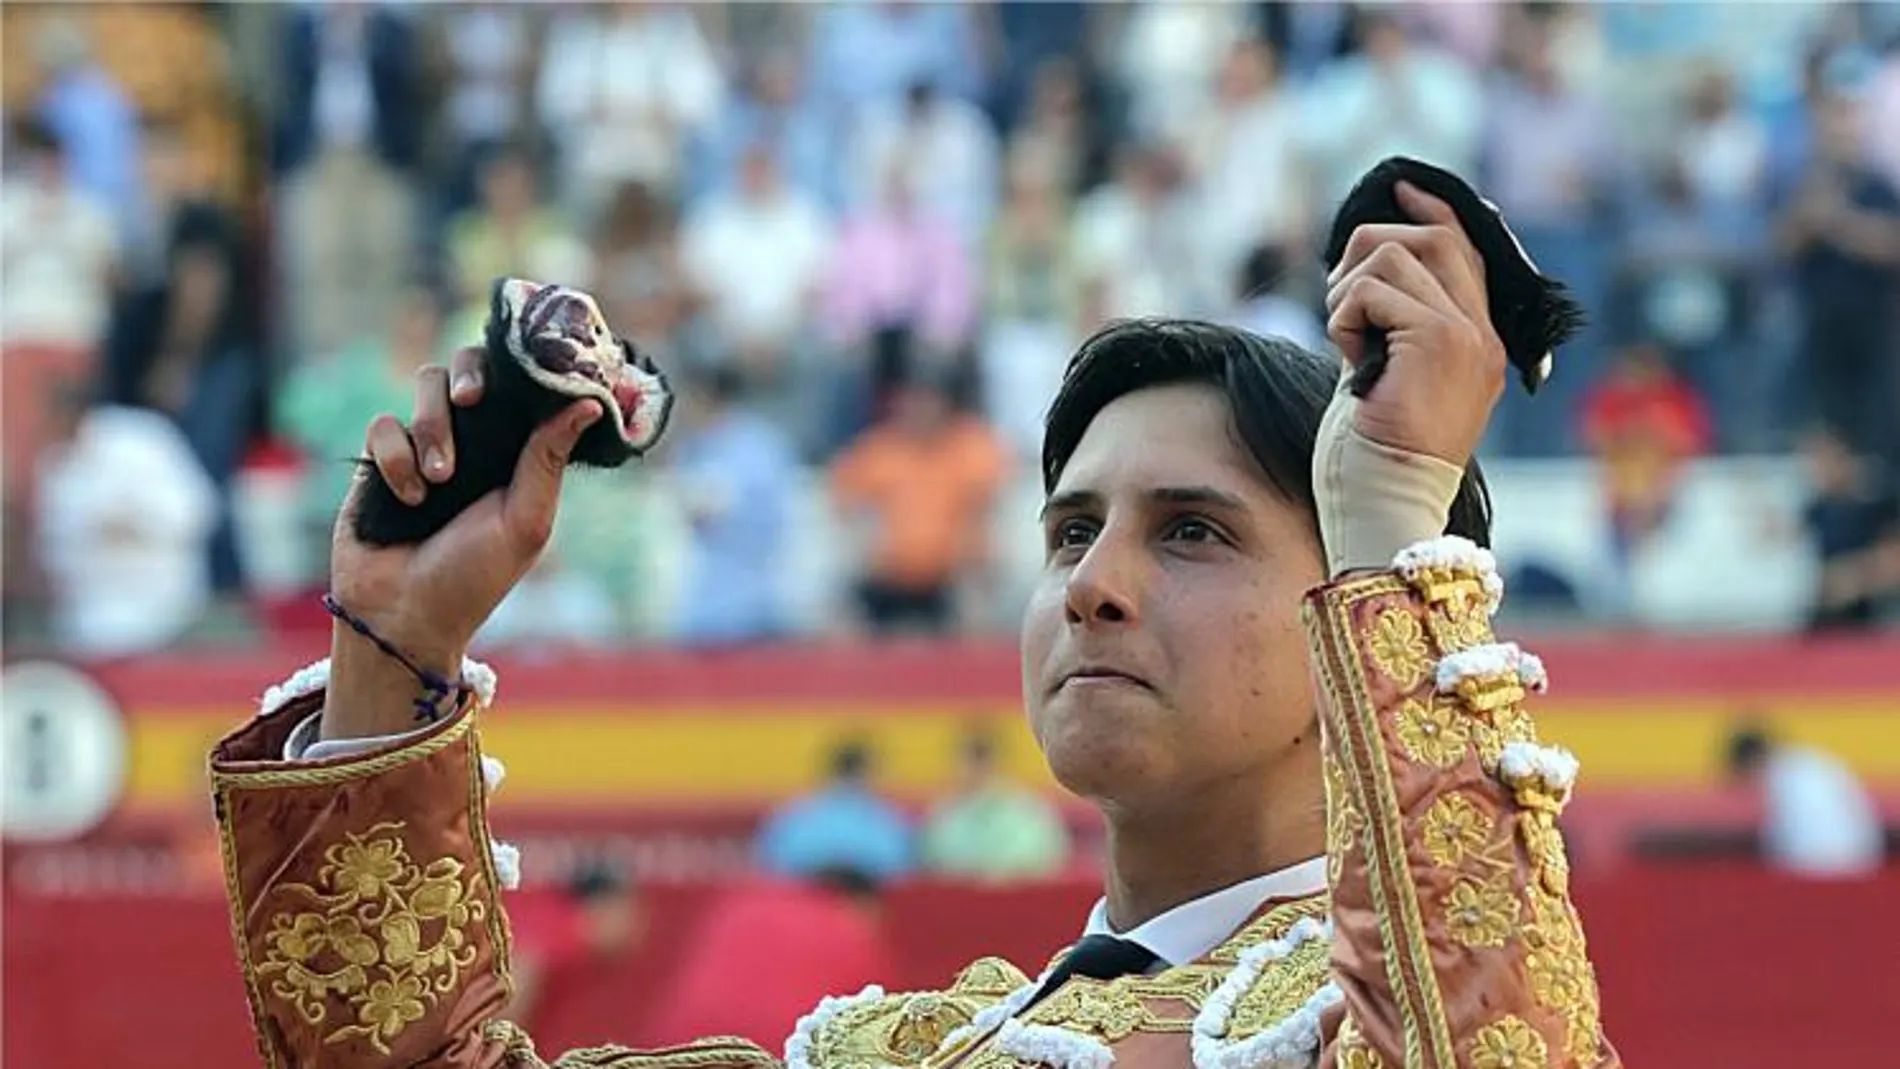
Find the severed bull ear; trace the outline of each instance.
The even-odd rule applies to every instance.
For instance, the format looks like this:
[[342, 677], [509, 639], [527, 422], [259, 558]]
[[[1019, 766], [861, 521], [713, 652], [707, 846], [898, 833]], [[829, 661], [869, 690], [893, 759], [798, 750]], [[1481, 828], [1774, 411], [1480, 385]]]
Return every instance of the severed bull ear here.
[[[1395, 156], [1381, 162], [1359, 180], [1344, 200], [1333, 221], [1323, 257], [1329, 270], [1339, 265], [1354, 229], [1366, 224], [1401, 224], [1414, 222], [1396, 201], [1396, 186], [1402, 179], [1445, 201], [1452, 209], [1483, 260], [1492, 323], [1527, 393], [1536, 393], [1553, 371], [1555, 349], [1580, 331], [1586, 315], [1562, 282], [1540, 273], [1496, 208], [1464, 180], [1446, 170], [1415, 159]], [[1382, 375], [1389, 357], [1382, 335], [1368, 335], [1364, 359], [1355, 370], [1350, 383], [1351, 392], [1363, 398]]]

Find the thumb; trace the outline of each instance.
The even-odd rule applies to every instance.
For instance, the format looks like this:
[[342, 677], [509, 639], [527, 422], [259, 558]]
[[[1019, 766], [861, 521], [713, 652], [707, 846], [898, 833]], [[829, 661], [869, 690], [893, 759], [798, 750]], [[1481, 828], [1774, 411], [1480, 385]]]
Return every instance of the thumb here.
[[503, 503], [503, 521], [512, 540], [523, 549], [532, 552], [542, 549], [551, 535], [564, 473], [573, 449], [583, 432], [603, 415], [603, 409], [597, 401], [585, 400], [572, 404], [536, 429], [524, 447]]

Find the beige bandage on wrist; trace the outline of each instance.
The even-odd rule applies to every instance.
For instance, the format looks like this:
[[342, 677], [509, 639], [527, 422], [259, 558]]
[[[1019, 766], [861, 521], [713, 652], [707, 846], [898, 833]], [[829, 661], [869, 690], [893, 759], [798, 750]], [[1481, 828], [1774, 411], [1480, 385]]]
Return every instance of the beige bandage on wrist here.
[[1353, 418], [1359, 404], [1342, 384], [1323, 419], [1315, 446], [1313, 477], [1320, 531], [1330, 575], [1335, 578], [1352, 571], [1388, 569], [1401, 548], [1442, 535], [1464, 473], [1461, 467], [1439, 458], [1383, 445], [1367, 439], [1355, 429]]

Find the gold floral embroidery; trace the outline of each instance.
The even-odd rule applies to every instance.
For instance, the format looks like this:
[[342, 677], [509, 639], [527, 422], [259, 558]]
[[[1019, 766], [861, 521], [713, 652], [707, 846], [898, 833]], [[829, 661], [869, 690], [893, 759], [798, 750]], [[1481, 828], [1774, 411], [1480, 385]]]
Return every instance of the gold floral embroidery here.
[[1336, 1064], [1339, 1069], [1385, 1069], [1386, 1063], [1379, 1053], [1367, 1045], [1356, 1019], [1349, 1016], [1341, 1023], [1337, 1036], [1337, 1049]]
[[918, 1064], [939, 1048], [949, 1032], [970, 1022], [971, 1015], [949, 999], [935, 993], [919, 993], [907, 998], [896, 1018], [885, 1033], [883, 1048], [903, 1064]]
[[1027, 1019], [1036, 1023], [1058, 1026], [1068, 1026], [1091, 1032], [1111, 1043], [1118, 1042], [1139, 1029], [1160, 1023], [1148, 1010], [1140, 998], [1125, 986], [1085, 984], [1066, 987], [1033, 1009]]
[[1298, 945], [1287, 955], [1269, 964], [1233, 1005], [1222, 1038], [1239, 1040], [1263, 1033], [1286, 1021], [1312, 998], [1331, 978], [1330, 942], [1324, 939], [1312, 939]]
[[1564, 897], [1534, 890], [1531, 896], [1532, 922], [1525, 928], [1526, 966], [1536, 1001], [1561, 1016], [1566, 1023], [1565, 1046], [1573, 1058], [1586, 1063], [1594, 1061], [1598, 1050], [1600, 1029], [1600, 999], [1592, 968], [1589, 963], [1580, 924]]
[[1446, 794], [1436, 800], [1423, 819], [1422, 836], [1425, 849], [1435, 864], [1444, 867], [1459, 865], [1466, 856], [1482, 850], [1492, 835], [1493, 825], [1489, 817], [1463, 794]]
[[1327, 797], [1328, 829], [1328, 871], [1330, 884], [1336, 887], [1343, 870], [1346, 857], [1357, 845], [1358, 836], [1365, 823], [1365, 819], [1350, 795], [1343, 768], [1336, 756], [1329, 756], [1323, 761], [1324, 779]]
[[1445, 913], [1447, 929], [1454, 939], [1468, 947], [1496, 947], [1504, 945], [1516, 924], [1518, 917], [1518, 902], [1510, 887], [1502, 883], [1483, 883], [1466, 876], [1454, 884], [1446, 902]]
[[1530, 1025], [1514, 1015], [1508, 1015], [1479, 1030], [1470, 1046], [1468, 1060], [1473, 1069], [1545, 1069], [1548, 1063], [1548, 1054], [1544, 1039]]
[[361, 1035], [381, 1054], [391, 1054], [388, 1043], [456, 986], [461, 971], [473, 964], [478, 952], [469, 942], [466, 928], [486, 917], [486, 905], [474, 896], [474, 877], [457, 858], [442, 858], [423, 866], [412, 861], [402, 840], [403, 822], [384, 822], [327, 849], [317, 884], [285, 884], [278, 891], [302, 899], [308, 910], [275, 914], [265, 940], [265, 960], [256, 968], [260, 978], [274, 977], [269, 990], [314, 1026], [327, 1022], [332, 998], [340, 998], [354, 1012], [356, 1023], [340, 1026], [324, 1037], [330, 1044]]
[[1412, 613], [1401, 607], [1390, 607], [1381, 612], [1376, 619], [1369, 642], [1369, 653], [1379, 671], [1401, 689], [1408, 691], [1416, 687], [1426, 674], [1430, 656], [1425, 643], [1423, 629], [1419, 621]]
[[1430, 613], [1427, 618], [1429, 630], [1442, 653], [1458, 652], [1491, 642], [1494, 638], [1480, 590], [1473, 599], [1453, 598]]
[[1481, 766], [1488, 774], [1496, 775], [1504, 746], [1510, 742], [1537, 742], [1537, 734], [1533, 717], [1520, 705], [1511, 705], [1493, 711], [1487, 715], [1480, 715], [1470, 718], [1470, 734], [1479, 754]]
[[1465, 720], [1452, 706], [1437, 702], [1428, 703], [1407, 699], [1398, 711], [1396, 718], [1396, 734], [1401, 745], [1411, 760], [1443, 769], [1453, 767], [1463, 758], [1467, 744], [1467, 729]]

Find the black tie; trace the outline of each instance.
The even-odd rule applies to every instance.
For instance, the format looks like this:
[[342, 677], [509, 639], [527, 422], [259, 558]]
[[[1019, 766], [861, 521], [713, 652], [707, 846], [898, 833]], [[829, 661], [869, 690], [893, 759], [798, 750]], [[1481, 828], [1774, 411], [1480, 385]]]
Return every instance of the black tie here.
[[1051, 973], [1048, 978], [1025, 1006], [1026, 1010], [1057, 990], [1072, 976], [1079, 975], [1100, 980], [1111, 980], [1121, 976], [1144, 972], [1159, 959], [1156, 954], [1137, 943], [1104, 934], [1093, 934], [1084, 937]]

